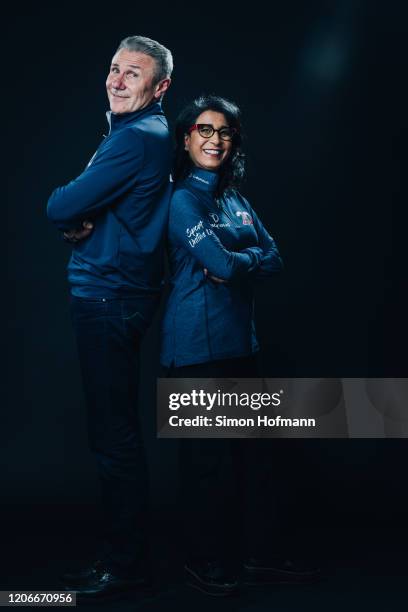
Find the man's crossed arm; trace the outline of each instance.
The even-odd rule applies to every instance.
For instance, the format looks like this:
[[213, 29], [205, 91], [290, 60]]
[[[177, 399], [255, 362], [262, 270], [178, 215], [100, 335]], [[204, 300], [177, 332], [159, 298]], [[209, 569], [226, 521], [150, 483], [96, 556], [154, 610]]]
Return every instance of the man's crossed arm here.
[[63, 235], [65, 241], [71, 243], [76, 243], [88, 237], [92, 233], [94, 225], [90, 220], [86, 220], [82, 222], [82, 227], [80, 228], [69, 230], [64, 232]]

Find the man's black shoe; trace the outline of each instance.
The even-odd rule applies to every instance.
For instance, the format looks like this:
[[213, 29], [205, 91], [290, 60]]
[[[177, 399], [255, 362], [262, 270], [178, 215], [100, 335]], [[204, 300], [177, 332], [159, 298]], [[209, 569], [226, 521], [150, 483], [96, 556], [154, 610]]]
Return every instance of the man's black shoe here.
[[99, 569], [103, 567], [103, 563], [101, 560], [97, 560], [90, 566], [77, 571], [69, 572], [66, 573], [61, 576], [60, 580], [64, 585], [69, 586], [74, 584], [78, 586], [78, 585], [87, 584], [92, 577], [96, 576]]
[[321, 572], [319, 568], [311, 566], [301, 562], [297, 562], [278, 557], [274, 557], [267, 559], [262, 559], [250, 557], [243, 563], [243, 582], [248, 585], [273, 584], [302, 584], [311, 583], [317, 581], [321, 578]]
[[91, 566], [76, 573], [69, 574], [69, 573], [63, 575], [62, 580], [66, 591], [75, 591], [78, 598], [101, 599], [119, 595], [126, 592], [137, 589], [143, 589], [147, 587], [148, 583], [145, 576], [138, 576], [124, 577], [113, 574], [111, 570], [105, 566], [102, 561], [97, 561]]
[[193, 562], [189, 562], [184, 566], [187, 584], [207, 594], [215, 596], [225, 596], [232, 595], [238, 591], [238, 582], [236, 577], [226, 570], [222, 564], [214, 561], [197, 561]]

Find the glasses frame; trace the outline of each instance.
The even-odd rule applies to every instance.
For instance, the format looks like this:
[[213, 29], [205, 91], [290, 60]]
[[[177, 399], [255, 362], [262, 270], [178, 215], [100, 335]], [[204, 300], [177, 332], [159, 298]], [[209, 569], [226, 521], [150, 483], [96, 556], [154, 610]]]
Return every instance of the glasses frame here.
[[[237, 129], [232, 127], [227, 127], [229, 128], [224, 127], [216, 129], [210, 124], [205, 124], [199, 123], [201, 124], [194, 124], [187, 130], [190, 135], [192, 131], [197, 130], [202, 138], [208, 139], [213, 136], [215, 132], [218, 132], [220, 139], [227, 142], [232, 142], [233, 138], [238, 131]], [[212, 129], [212, 133], [208, 136], [204, 136], [198, 131], [203, 127], [208, 127]], [[226, 129], [231, 130], [232, 134], [230, 139], [222, 138], [221, 131]]]

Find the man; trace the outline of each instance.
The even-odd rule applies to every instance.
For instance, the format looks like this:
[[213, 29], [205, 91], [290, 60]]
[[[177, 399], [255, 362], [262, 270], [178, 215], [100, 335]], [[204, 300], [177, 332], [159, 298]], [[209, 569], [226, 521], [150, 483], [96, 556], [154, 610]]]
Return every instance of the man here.
[[74, 245], [68, 268], [73, 323], [76, 334], [88, 416], [88, 431], [90, 447], [95, 456], [102, 488], [105, 532], [102, 557], [85, 571], [64, 575], [65, 587], [86, 596], [97, 597], [145, 584], [147, 472], [137, 413], [139, 350], [141, 337], [151, 320], [159, 299], [162, 274], [162, 254], [171, 188], [170, 180], [171, 146], [167, 124], [160, 103], [171, 82], [173, 64], [171, 52], [156, 41], [140, 36], [132, 36], [123, 40], [113, 58], [106, 83], [110, 109], [108, 113], [109, 134], [102, 142], [83, 173], [69, 184], [53, 191], [48, 203], [48, 216]]

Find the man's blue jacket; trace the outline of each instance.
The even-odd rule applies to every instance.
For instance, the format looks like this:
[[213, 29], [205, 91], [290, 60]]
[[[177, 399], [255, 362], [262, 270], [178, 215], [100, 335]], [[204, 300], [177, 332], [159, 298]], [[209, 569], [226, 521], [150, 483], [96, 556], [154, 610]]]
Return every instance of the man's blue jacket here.
[[172, 149], [167, 123], [159, 102], [155, 102], [141, 110], [121, 115], [107, 114], [110, 127], [109, 134], [102, 142], [86, 168], [80, 176], [65, 186], [55, 189], [48, 202], [47, 215], [63, 231], [79, 227], [85, 219], [93, 220], [94, 228], [90, 236], [74, 245], [73, 251], [68, 267], [68, 277], [73, 295], [86, 298], [140, 297], [149, 312], [149, 304], [155, 304], [161, 287], [163, 267], [163, 249], [171, 190], [170, 176]]

